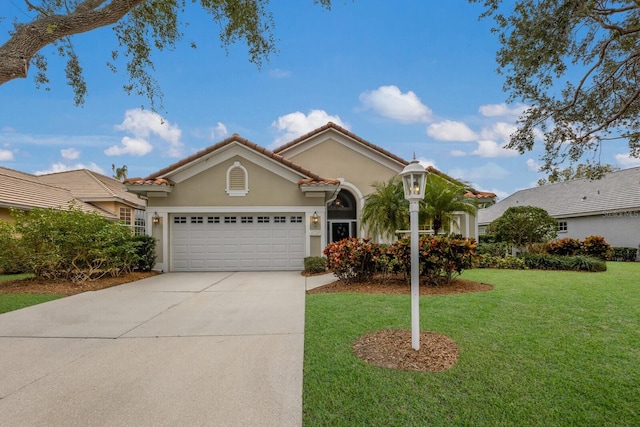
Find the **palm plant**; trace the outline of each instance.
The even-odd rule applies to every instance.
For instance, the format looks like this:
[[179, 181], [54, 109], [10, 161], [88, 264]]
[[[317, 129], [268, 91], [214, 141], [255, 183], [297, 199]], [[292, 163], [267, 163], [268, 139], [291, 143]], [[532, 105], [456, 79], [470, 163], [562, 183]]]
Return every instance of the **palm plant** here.
[[454, 218], [454, 212], [465, 212], [471, 214], [475, 214], [477, 208], [475, 199], [465, 196], [466, 191], [465, 187], [448, 181], [435, 174], [430, 174], [427, 180], [424, 199], [421, 205], [421, 222], [431, 222], [435, 235], [447, 224]]
[[362, 221], [367, 227], [371, 236], [379, 236], [393, 240], [396, 230], [406, 229], [408, 225], [408, 219], [409, 215], [408, 208], [409, 204], [405, 199], [401, 179], [395, 177], [386, 182], [377, 182], [373, 184], [375, 191], [367, 196], [366, 196], [362, 212]]

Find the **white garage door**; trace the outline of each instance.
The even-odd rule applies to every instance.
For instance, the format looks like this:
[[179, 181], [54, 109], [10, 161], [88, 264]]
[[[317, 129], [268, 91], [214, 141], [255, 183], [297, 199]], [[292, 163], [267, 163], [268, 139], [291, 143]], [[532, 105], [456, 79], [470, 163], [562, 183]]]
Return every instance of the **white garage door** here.
[[244, 213], [232, 214], [183, 214], [171, 216], [171, 271], [238, 271], [261, 270], [303, 270], [305, 228], [302, 214], [248, 214]]

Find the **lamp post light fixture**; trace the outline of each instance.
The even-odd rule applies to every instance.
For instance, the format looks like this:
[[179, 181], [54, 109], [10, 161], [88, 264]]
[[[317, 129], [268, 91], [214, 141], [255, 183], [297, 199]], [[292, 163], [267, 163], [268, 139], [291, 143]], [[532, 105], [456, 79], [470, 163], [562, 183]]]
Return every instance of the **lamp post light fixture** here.
[[419, 246], [418, 217], [419, 207], [419, 203], [424, 197], [427, 173], [424, 167], [416, 160], [414, 155], [414, 160], [406, 166], [400, 174], [402, 178], [405, 199], [409, 201], [410, 205], [411, 256], [411, 307], [412, 341], [412, 347], [415, 351], [420, 349], [419, 305], [419, 258], [418, 254]]

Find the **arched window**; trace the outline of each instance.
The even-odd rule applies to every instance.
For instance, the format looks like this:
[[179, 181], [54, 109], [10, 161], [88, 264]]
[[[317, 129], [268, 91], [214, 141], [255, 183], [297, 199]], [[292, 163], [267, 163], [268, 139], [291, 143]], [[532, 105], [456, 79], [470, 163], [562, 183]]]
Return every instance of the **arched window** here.
[[244, 196], [249, 192], [248, 185], [248, 174], [246, 168], [240, 164], [237, 160], [227, 171], [227, 180], [226, 191], [229, 196]]

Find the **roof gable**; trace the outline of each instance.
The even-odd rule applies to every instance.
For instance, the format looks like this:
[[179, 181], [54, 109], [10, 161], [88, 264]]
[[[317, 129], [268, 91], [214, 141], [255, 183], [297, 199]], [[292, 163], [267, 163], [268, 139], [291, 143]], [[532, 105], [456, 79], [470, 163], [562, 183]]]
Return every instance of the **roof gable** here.
[[179, 182], [205, 170], [210, 167], [236, 155], [241, 155], [273, 172], [296, 182], [328, 182], [333, 183], [338, 181], [324, 178], [271, 151], [233, 133], [232, 136], [154, 173], [143, 179], [138, 178], [128, 179], [127, 183], [161, 184], [166, 185], [167, 180], [174, 182]]
[[282, 155], [284, 157], [292, 157], [313, 147], [329, 139], [332, 139], [344, 144], [366, 156], [386, 165], [395, 170], [401, 171], [409, 162], [382, 148], [364, 139], [342, 127], [332, 122], [328, 122], [327, 124], [297, 138], [290, 142], [275, 149], [274, 153]]

